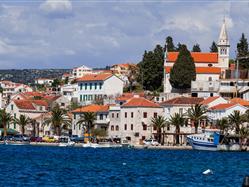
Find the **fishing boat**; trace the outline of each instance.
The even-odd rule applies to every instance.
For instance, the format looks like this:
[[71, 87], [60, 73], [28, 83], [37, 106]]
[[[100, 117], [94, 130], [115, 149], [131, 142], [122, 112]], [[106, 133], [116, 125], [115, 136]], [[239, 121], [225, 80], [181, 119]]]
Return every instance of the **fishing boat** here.
[[220, 134], [220, 130], [216, 129], [205, 129], [203, 133], [199, 134], [188, 135], [187, 138], [188, 143], [191, 145], [194, 150], [198, 150], [215, 151], [240, 151], [239, 141], [235, 140], [234, 137], [235, 136], [228, 136], [222, 135]]
[[188, 143], [191, 145], [194, 150], [204, 150], [213, 151], [217, 151], [217, 146], [219, 143], [219, 137], [217, 133], [215, 133], [220, 131], [216, 129], [205, 129], [205, 131], [203, 133], [199, 134], [188, 135], [187, 138]]

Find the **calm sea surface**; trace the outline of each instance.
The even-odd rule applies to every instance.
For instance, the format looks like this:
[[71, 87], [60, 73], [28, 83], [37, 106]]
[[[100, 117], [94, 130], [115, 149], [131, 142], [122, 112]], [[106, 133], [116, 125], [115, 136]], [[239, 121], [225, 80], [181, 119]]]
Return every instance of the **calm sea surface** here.
[[[150, 150], [124, 149], [106, 149], [51, 147], [25, 146], [8, 146], [0, 145], [0, 186], [206, 186], [214, 187], [221, 186], [241, 186], [244, 175], [249, 175], [249, 153], [230, 153], [210, 152], [188, 151]], [[203, 176], [201, 173], [207, 169], [212, 169], [215, 174], [208, 176]]]

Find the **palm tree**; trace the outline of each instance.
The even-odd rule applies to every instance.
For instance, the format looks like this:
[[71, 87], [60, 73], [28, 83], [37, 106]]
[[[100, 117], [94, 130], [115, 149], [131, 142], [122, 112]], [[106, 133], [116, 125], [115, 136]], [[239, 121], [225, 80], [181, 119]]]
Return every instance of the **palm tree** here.
[[25, 126], [29, 123], [31, 122], [30, 118], [29, 118], [22, 114], [22, 116], [21, 114], [19, 118], [20, 119], [16, 118], [12, 121], [14, 121], [14, 123], [18, 124], [21, 128], [21, 132], [23, 136], [25, 132]]
[[249, 137], [249, 129], [245, 127], [241, 127], [243, 128], [240, 128], [239, 132], [240, 142], [240, 146], [242, 149], [242, 144], [245, 139], [247, 140]]
[[61, 136], [61, 130], [63, 129], [67, 129], [71, 124], [71, 120], [67, 114], [66, 110], [62, 109], [61, 109], [58, 105], [54, 107], [51, 112], [51, 117], [46, 119], [44, 123], [47, 124], [51, 124], [54, 130], [56, 135]]
[[7, 135], [7, 124], [13, 121], [13, 118], [10, 113], [7, 113], [5, 109], [1, 109], [0, 112], [0, 120], [2, 124], [4, 131], [4, 137], [8, 136]]
[[161, 139], [162, 133], [162, 129], [167, 125], [166, 122], [165, 118], [164, 117], [159, 115], [160, 116], [155, 117], [151, 119], [151, 125], [152, 127], [156, 127], [157, 133], [157, 140], [161, 145], [162, 141], [161, 142], [162, 137]]
[[184, 117], [180, 114], [179, 113], [175, 113], [174, 116], [170, 116], [169, 123], [174, 126], [175, 126], [175, 135], [176, 133], [175, 138], [176, 145], [177, 144], [179, 144], [179, 140], [180, 126], [183, 126], [185, 122], [185, 121]]
[[240, 124], [241, 126], [244, 121], [244, 116], [239, 112], [241, 111], [234, 111], [233, 113], [228, 116], [229, 122], [233, 125], [233, 129], [235, 129], [235, 133], [238, 134], [239, 134], [240, 128]]
[[90, 136], [92, 128], [93, 129], [95, 125], [95, 120], [97, 119], [96, 114], [97, 113], [91, 112], [84, 112], [86, 113], [82, 113], [84, 114], [80, 116], [82, 117], [78, 120], [77, 124], [81, 124], [86, 127], [86, 131], [89, 136]]
[[194, 123], [195, 131], [195, 133], [198, 133], [198, 126], [200, 121], [208, 118], [204, 115], [208, 112], [207, 111], [206, 107], [205, 107], [201, 104], [196, 104], [190, 108], [187, 113], [188, 118]]
[[229, 126], [229, 122], [227, 118], [225, 117], [221, 119], [216, 121], [216, 125], [220, 130], [221, 134], [223, 134], [228, 130]]

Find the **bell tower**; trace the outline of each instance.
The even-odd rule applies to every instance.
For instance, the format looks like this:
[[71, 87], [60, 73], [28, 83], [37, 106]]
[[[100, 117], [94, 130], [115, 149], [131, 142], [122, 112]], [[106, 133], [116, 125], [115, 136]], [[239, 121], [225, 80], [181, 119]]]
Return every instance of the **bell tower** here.
[[220, 66], [223, 73], [224, 73], [226, 69], [230, 68], [229, 67], [229, 55], [230, 45], [227, 32], [226, 23], [224, 18], [220, 33], [217, 46], [218, 48], [218, 58], [219, 68]]

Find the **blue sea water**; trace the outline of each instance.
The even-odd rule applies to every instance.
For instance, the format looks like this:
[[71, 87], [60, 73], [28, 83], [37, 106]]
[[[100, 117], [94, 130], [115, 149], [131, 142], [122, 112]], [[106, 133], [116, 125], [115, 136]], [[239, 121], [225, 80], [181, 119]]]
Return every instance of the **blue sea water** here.
[[[188, 150], [184, 151], [176, 150], [149, 150], [127, 149], [109, 149], [75, 148], [59, 147], [25, 146], [8, 146], [0, 145], [0, 186], [185, 186], [200, 186], [207, 187], [230, 186], [232, 187], [241, 186], [244, 176], [249, 175], [249, 153], [243, 152], [238, 153], [234, 152], [214, 152], [196, 151]], [[215, 174], [207, 176], [201, 174], [207, 169], [212, 169]]]

